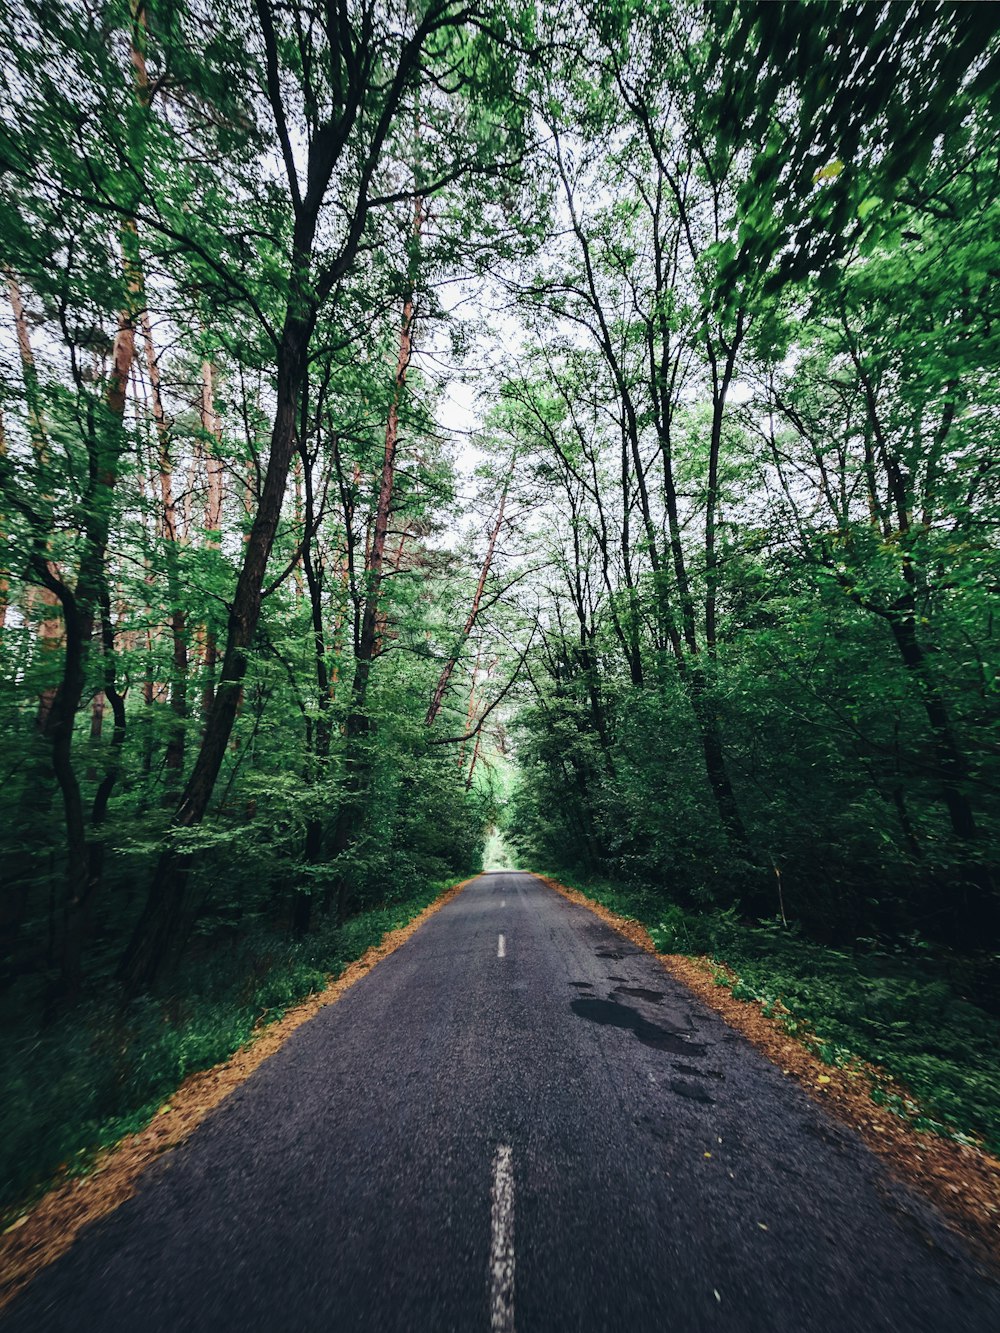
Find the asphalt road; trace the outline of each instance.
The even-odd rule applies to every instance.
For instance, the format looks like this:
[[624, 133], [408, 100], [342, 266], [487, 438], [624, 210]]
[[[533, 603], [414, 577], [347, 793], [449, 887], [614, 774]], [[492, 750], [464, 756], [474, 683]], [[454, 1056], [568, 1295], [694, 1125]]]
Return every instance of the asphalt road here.
[[569, 1333], [701, 1333], [880, 1333], [998, 1333], [1000, 1289], [981, 1274], [931, 1210], [892, 1182], [867, 1150], [659, 967], [593, 916], [524, 874], [492, 873], [475, 881], [335, 1004], [304, 1026], [182, 1146], [145, 1173], [136, 1197], [91, 1229], [0, 1318], [1, 1333], [198, 1333], [378, 1330], [382, 1333]]

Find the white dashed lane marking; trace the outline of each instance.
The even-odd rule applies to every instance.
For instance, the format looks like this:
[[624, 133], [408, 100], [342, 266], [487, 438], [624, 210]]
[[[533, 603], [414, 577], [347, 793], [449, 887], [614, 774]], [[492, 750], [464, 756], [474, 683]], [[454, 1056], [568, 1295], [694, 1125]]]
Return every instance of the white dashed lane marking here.
[[497, 957], [503, 959], [506, 954], [506, 948], [505, 937], [503, 933], [501, 933], [498, 938]]
[[491, 1326], [493, 1333], [514, 1333], [514, 1188], [511, 1147], [499, 1144], [493, 1163], [493, 1178], [491, 1194], [491, 1250], [490, 1254]]

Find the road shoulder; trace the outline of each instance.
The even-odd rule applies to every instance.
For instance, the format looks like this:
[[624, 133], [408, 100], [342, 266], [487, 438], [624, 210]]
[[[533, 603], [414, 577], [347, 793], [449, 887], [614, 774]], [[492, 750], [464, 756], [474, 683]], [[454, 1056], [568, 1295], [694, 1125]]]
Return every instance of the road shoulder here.
[[651, 954], [671, 976], [692, 991], [833, 1117], [857, 1133], [865, 1144], [897, 1176], [936, 1207], [952, 1230], [958, 1233], [979, 1260], [996, 1274], [1000, 1269], [1000, 1161], [978, 1147], [957, 1143], [912, 1128], [907, 1122], [872, 1100], [871, 1093], [876, 1084], [884, 1090], [891, 1081], [884, 1071], [858, 1060], [843, 1068], [823, 1063], [804, 1042], [788, 1033], [777, 1018], [764, 1015], [760, 1002], [736, 999], [727, 987], [716, 984], [715, 975], [720, 966], [711, 959], [659, 954], [646, 928], [639, 922], [616, 913], [582, 893], [545, 875], [535, 877], [570, 901], [591, 911], [632, 943]]

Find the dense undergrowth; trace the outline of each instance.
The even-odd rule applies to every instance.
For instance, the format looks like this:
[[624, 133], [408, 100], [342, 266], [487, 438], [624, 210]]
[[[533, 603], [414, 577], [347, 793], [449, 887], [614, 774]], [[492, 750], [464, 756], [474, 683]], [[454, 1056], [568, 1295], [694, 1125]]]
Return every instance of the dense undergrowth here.
[[84, 1172], [98, 1150], [143, 1127], [188, 1074], [221, 1062], [248, 1041], [256, 1028], [281, 1018], [288, 1007], [323, 987], [388, 932], [409, 922], [448, 886], [435, 882], [399, 901], [358, 914], [338, 927], [331, 919], [306, 939], [291, 942], [261, 928], [226, 950], [214, 950], [210, 963], [194, 958], [178, 973], [168, 995], [140, 998], [123, 1010], [112, 995], [92, 999], [47, 1028], [7, 1026], [0, 1048], [0, 1215], [24, 1204], [61, 1171]]
[[1000, 1018], [964, 996], [974, 977], [970, 960], [930, 948], [917, 939], [891, 944], [875, 939], [860, 939], [854, 949], [834, 948], [806, 939], [795, 925], [785, 928], [780, 921], [744, 922], [732, 910], [700, 915], [669, 903], [653, 889], [619, 887], [556, 875], [612, 910], [645, 924], [660, 952], [706, 955], [731, 971], [717, 970], [717, 984], [730, 986], [735, 998], [759, 1001], [830, 1064], [846, 1064], [854, 1056], [880, 1066], [912, 1094], [912, 1101], [875, 1087], [873, 1095], [924, 1130], [979, 1139], [991, 1152], [1000, 1153], [1000, 1073], [995, 1055], [1000, 1047]]

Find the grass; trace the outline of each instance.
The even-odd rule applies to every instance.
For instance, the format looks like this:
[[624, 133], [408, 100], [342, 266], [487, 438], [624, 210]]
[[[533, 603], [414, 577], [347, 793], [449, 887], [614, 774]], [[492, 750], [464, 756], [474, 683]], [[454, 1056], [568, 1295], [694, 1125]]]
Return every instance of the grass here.
[[728, 986], [736, 998], [760, 1001], [765, 1010], [811, 1046], [827, 1064], [847, 1064], [854, 1056], [879, 1066], [912, 1092], [912, 1099], [898, 1099], [877, 1089], [873, 1095], [921, 1128], [947, 1136], [980, 1140], [991, 1152], [1000, 1154], [1000, 1019], [964, 997], [949, 976], [953, 963], [914, 940], [894, 944], [864, 939], [852, 950], [827, 948], [774, 921], [748, 925], [731, 912], [697, 914], [684, 911], [651, 889], [625, 889], [601, 883], [577, 884], [593, 900], [646, 926], [660, 952], [709, 957], [730, 971], [717, 970], [716, 983]]
[[289, 943], [263, 931], [232, 946], [194, 958], [178, 976], [169, 996], [143, 998], [123, 1009], [112, 994], [96, 995], [42, 1032], [33, 1023], [8, 1021], [0, 1048], [0, 1220], [20, 1212], [61, 1173], [83, 1174], [99, 1150], [144, 1127], [188, 1074], [226, 1060], [263, 1024], [280, 1019], [288, 1008], [323, 987], [389, 932], [410, 922], [449, 885], [435, 883], [407, 900], [357, 915], [339, 927], [329, 924], [299, 943]]

